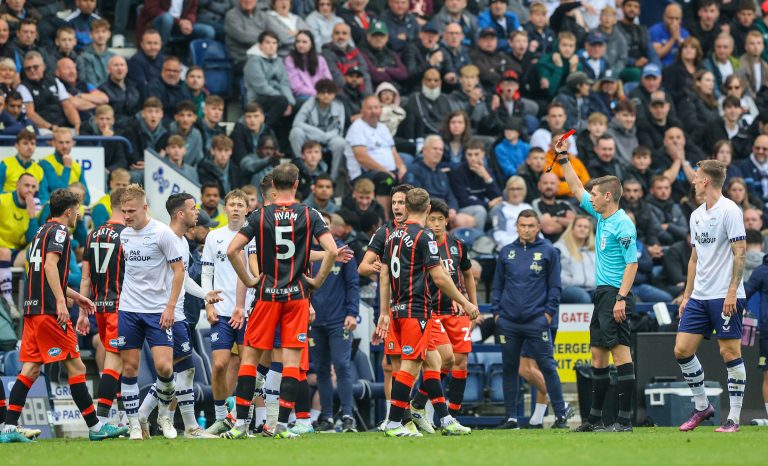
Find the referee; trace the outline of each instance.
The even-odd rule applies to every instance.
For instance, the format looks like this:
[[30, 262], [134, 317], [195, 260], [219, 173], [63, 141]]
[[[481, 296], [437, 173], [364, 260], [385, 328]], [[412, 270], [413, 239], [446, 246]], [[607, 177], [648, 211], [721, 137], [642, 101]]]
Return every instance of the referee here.
[[[558, 162], [562, 167], [565, 178], [572, 193], [580, 202], [580, 207], [597, 219], [596, 242], [596, 290], [593, 298], [594, 309], [590, 325], [590, 340], [593, 372], [592, 405], [587, 421], [575, 430], [579, 432], [632, 432], [631, 420], [632, 398], [635, 382], [634, 370], [630, 350], [630, 332], [627, 316], [634, 309], [634, 298], [630, 292], [637, 270], [636, 230], [633, 223], [619, 206], [622, 194], [621, 181], [615, 176], [606, 176], [593, 179], [588, 183], [589, 192], [584, 188], [569, 161], [566, 142], [559, 142], [554, 145]], [[602, 422], [602, 408], [609, 385], [609, 352], [612, 356], [617, 368], [619, 400], [617, 422], [605, 428]]]

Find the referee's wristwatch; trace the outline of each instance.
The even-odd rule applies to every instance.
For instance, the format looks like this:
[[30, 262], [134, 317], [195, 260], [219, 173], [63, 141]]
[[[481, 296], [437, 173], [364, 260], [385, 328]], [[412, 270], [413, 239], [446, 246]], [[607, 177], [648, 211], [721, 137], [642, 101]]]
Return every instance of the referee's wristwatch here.
[[617, 292], [616, 298], [616, 302], [623, 301], [625, 301], [627, 297], [618, 293]]

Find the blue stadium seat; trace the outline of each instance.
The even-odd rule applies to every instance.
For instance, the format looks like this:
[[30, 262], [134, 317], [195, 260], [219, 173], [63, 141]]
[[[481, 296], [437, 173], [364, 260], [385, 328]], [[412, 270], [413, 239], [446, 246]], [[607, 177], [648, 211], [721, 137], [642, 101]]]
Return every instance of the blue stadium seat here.
[[490, 382], [490, 377], [491, 369], [494, 364], [502, 364], [502, 358], [500, 352], [479, 352], [475, 354], [477, 363], [485, 366], [486, 378]]
[[463, 406], [472, 406], [481, 404], [484, 400], [485, 396], [485, 368], [483, 365], [470, 363], [467, 369], [467, 379], [463, 402]]
[[210, 328], [196, 328], [192, 335], [193, 345], [202, 359], [203, 359], [204, 367], [208, 380], [212, 380], [212, 355], [210, 335]]
[[501, 363], [494, 363], [489, 366], [488, 373], [487, 383], [490, 390], [490, 401], [493, 403], [504, 403], [503, 376], [503, 367]]
[[194, 363], [195, 370], [194, 383], [195, 398], [196, 402], [204, 402], [213, 400], [212, 390], [210, 381], [207, 376], [204, 366], [203, 358], [195, 351], [193, 350], [191, 357]]
[[215, 40], [207, 39], [198, 39], [190, 42], [189, 47], [191, 60], [194, 65], [202, 67], [204, 71], [206, 83], [206, 87], [211, 94], [217, 95], [225, 97], [230, 95], [232, 82], [233, 62], [224, 44]]
[[458, 228], [453, 231], [454, 236], [462, 241], [466, 244], [467, 248], [471, 248], [475, 240], [480, 237], [484, 235], [483, 231], [479, 229], [473, 228]]
[[19, 374], [21, 370], [22, 364], [19, 359], [19, 351], [17, 350], [7, 351], [3, 356], [3, 371], [4, 375], [9, 376], [15, 376]]

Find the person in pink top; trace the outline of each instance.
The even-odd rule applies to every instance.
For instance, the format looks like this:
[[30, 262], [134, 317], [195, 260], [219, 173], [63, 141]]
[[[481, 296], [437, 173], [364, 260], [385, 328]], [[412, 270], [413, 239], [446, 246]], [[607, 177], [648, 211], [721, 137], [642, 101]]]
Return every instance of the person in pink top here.
[[318, 54], [315, 47], [314, 39], [310, 31], [302, 30], [297, 33], [295, 41], [295, 46], [284, 60], [286, 70], [291, 89], [298, 102], [302, 102], [308, 98], [316, 95], [315, 84], [322, 79], [332, 79], [331, 73], [323, 56]]

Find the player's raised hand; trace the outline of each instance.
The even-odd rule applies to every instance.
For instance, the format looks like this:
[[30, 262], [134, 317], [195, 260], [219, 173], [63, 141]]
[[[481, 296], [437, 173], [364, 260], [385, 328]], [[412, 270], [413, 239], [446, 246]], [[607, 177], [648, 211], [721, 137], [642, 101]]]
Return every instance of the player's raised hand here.
[[62, 326], [66, 325], [70, 318], [69, 312], [67, 307], [66, 300], [62, 299], [63, 300], [57, 300], [56, 305], [57, 314], [56, 317], [57, 323]]
[[347, 263], [355, 256], [352, 251], [347, 244], [343, 246], [339, 248], [337, 253], [336, 262]]
[[86, 314], [80, 311], [76, 326], [76, 330], [79, 335], [85, 336], [89, 333], [90, 329], [90, 322]]
[[219, 295], [223, 291], [221, 290], [213, 290], [208, 292], [207, 292], [204, 297], [204, 301], [208, 304], [212, 304], [223, 301], [223, 298]]
[[235, 307], [233, 311], [232, 315], [228, 323], [232, 328], [238, 330], [242, 328], [244, 324], [244, 309], [241, 307]]
[[166, 330], [171, 329], [174, 323], [174, 306], [166, 306], [166, 307], [161, 315], [160, 322], [161, 329]]

